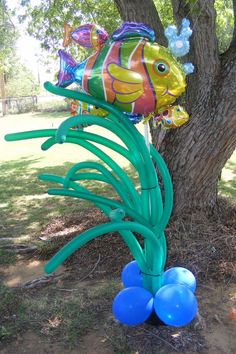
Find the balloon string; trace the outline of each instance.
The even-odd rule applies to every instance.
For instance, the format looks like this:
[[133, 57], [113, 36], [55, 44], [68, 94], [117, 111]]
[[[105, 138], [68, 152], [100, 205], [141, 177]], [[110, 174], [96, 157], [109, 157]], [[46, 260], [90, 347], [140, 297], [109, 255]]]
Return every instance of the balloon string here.
[[150, 148], [149, 135], [149, 124], [147, 123], [148, 124], [144, 124], [144, 134], [145, 142], [149, 152], [150, 152]]
[[198, 5], [198, 0], [196, 0], [194, 3], [194, 5], [193, 3], [191, 7], [191, 4], [188, 12], [185, 16], [187, 19], [189, 15], [193, 10], [196, 5], [197, 3]]
[[206, 5], [207, 0], [204, 0], [202, 6], [200, 5], [198, 0], [196, 0], [192, 6], [190, 5], [189, 11], [188, 12], [185, 16], [187, 19], [190, 13], [194, 14], [193, 13], [193, 11], [196, 5], [199, 4], [200, 10], [197, 15], [196, 20], [195, 19], [194, 23], [192, 27], [192, 30], [194, 30], [203, 11], [203, 6]]

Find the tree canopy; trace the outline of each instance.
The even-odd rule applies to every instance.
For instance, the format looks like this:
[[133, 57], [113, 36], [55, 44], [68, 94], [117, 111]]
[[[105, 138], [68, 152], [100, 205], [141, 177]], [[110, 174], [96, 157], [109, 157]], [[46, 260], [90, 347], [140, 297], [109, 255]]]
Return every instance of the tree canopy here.
[[[30, 0], [22, 0], [21, 5], [25, 10], [24, 14], [20, 16], [20, 21], [28, 20], [28, 30], [29, 34], [40, 40], [42, 48], [49, 50], [51, 52], [55, 52], [61, 47], [63, 32], [63, 26], [65, 22], [69, 22], [73, 26], [77, 26], [82, 23], [91, 22], [96, 23], [103, 27], [111, 34], [121, 23], [121, 19], [116, 7], [114, 1], [104, 0], [74, 0], [69, 3], [65, 0], [58, 0], [53, 2], [49, 1], [42, 1], [38, 6], [33, 6]], [[234, 23], [233, 5], [232, 0], [215, 0], [215, 7], [217, 14], [216, 20], [217, 24], [216, 29], [220, 50], [222, 52], [226, 50], [229, 45], [233, 33]], [[155, 0], [154, 3], [164, 27], [174, 22], [173, 8], [170, 0]], [[197, 0], [185, 0], [190, 6], [190, 11], [194, 12], [197, 16], [200, 16], [200, 10], [197, 4]], [[80, 47], [80, 55], [85, 51]]]
[[22, 64], [20, 59], [16, 53], [16, 44], [19, 37], [19, 32], [15, 26], [12, 19], [15, 13], [8, 8], [5, 0], [1, 0], [0, 3], [0, 64], [1, 86], [1, 96], [23, 96], [30, 95], [38, 93], [38, 85], [35, 78], [30, 70], [23, 64]]
[[7, 97], [11, 97], [26, 96], [34, 95], [39, 93], [39, 84], [36, 79], [32, 73], [30, 69], [28, 69], [25, 65], [21, 63], [19, 56], [14, 56], [11, 60], [11, 64], [7, 73], [5, 76], [5, 81], [6, 83], [5, 88]]
[[0, 3], [0, 73], [8, 71], [10, 67], [10, 63], [12, 55], [15, 49], [16, 39], [17, 41], [18, 35], [18, 34], [13, 23], [11, 19], [11, 15], [12, 15], [10, 11], [7, 7], [5, 1], [6, 0], [1, 0]]

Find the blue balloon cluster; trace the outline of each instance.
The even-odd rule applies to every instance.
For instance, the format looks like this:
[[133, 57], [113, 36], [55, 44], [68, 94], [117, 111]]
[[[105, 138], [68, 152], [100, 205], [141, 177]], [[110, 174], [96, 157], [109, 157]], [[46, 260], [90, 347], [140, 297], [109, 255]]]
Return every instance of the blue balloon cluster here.
[[113, 313], [116, 319], [122, 323], [130, 326], [134, 326], [145, 322], [151, 315], [154, 310], [160, 320], [167, 325], [178, 327], [186, 325], [192, 321], [196, 315], [198, 307], [197, 300], [194, 294], [196, 287], [196, 280], [192, 272], [185, 268], [181, 267], [174, 267], [167, 270], [163, 275], [163, 285], [154, 296], [144, 288], [142, 283], [143, 279], [141, 271], [136, 261], [132, 261], [125, 266], [122, 272], [122, 281], [125, 287], [126, 288], [118, 293], [113, 302]]

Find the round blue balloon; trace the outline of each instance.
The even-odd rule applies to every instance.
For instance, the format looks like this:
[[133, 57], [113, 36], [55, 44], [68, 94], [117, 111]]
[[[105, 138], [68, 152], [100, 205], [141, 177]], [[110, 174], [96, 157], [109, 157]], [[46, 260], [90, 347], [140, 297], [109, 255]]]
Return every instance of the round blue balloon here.
[[142, 276], [141, 271], [136, 261], [131, 261], [133, 262], [128, 263], [124, 268], [121, 275], [122, 281], [125, 287], [130, 287], [135, 286], [142, 287]]
[[192, 272], [185, 268], [181, 267], [173, 267], [164, 272], [163, 279], [163, 286], [169, 284], [181, 284], [186, 286], [193, 292], [195, 291], [196, 287], [196, 279]]
[[113, 313], [116, 319], [122, 323], [131, 326], [133, 326], [141, 324], [147, 320], [151, 314], [153, 310], [153, 296], [150, 292], [143, 288], [137, 287], [131, 287], [122, 290], [118, 293], [113, 302], [113, 308], [112, 306]]
[[159, 289], [155, 296], [154, 301], [154, 308], [157, 315], [165, 324], [172, 326], [178, 327], [186, 325], [192, 321], [196, 315], [198, 307], [196, 298], [192, 291], [187, 287], [183, 285], [175, 284], [166, 285]]

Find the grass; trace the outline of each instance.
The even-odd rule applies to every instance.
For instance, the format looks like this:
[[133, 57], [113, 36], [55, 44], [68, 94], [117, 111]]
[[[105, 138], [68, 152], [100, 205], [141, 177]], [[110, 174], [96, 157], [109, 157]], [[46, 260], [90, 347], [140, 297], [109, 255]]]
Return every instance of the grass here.
[[[0, 305], [1, 318], [0, 323], [0, 341], [6, 340], [21, 333], [29, 330], [34, 332], [46, 342], [60, 341], [67, 348], [71, 349], [77, 347], [79, 342], [84, 335], [91, 331], [91, 328], [98, 329], [101, 327], [101, 323], [108, 327], [110, 307], [111, 302], [119, 288], [119, 283], [112, 280], [97, 284], [93, 284], [88, 287], [87, 283], [73, 283], [75, 289], [64, 291], [59, 291], [57, 286], [51, 286], [41, 289], [36, 292], [34, 290], [25, 292], [23, 297], [20, 291], [17, 293], [0, 284], [0, 294], [1, 298]], [[117, 338], [114, 346], [123, 347]], [[111, 340], [115, 341], [115, 333], [109, 335]]]
[[85, 288], [83, 291], [79, 292], [75, 295], [67, 296], [62, 292], [47, 293], [41, 294], [40, 298], [36, 296], [35, 298], [29, 297], [24, 302], [25, 312], [21, 314], [21, 318], [28, 327], [30, 325], [31, 329], [48, 337], [58, 337], [65, 342], [66, 345], [75, 346], [77, 338], [87, 333], [94, 319], [92, 307], [89, 307], [91, 299], [88, 299]]
[[227, 162], [224, 169], [223, 168], [221, 179], [219, 182], [219, 191], [220, 195], [221, 195], [232, 198], [232, 199], [236, 200], [236, 150], [231, 157]]
[[15, 320], [16, 318], [16, 314], [20, 308], [20, 298], [10, 289], [5, 286], [0, 282], [0, 314], [1, 312], [0, 321], [0, 342], [5, 339], [7, 339], [16, 333], [18, 328], [18, 322], [17, 324]]
[[0, 248], [0, 264], [3, 265], [7, 265], [14, 264], [16, 261], [16, 254], [14, 252], [10, 252], [6, 250]]

